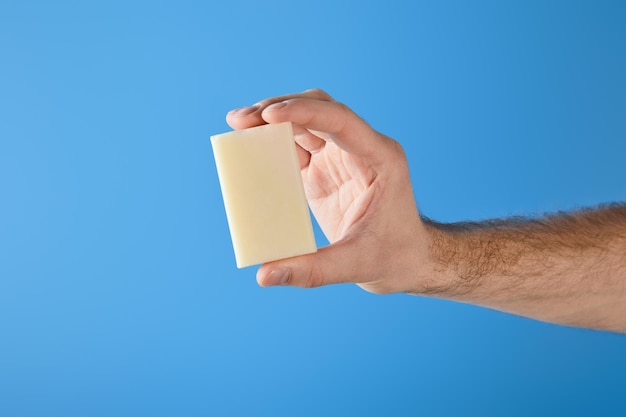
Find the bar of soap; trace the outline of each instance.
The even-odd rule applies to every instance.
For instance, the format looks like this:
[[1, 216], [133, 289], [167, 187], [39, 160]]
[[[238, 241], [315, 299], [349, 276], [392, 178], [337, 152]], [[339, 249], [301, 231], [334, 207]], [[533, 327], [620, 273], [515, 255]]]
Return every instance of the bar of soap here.
[[312, 253], [317, 251], [311, 220], [304, 192], [291, 122], [271, 124], [211, 136], [211, 140], [237, 265], [238, 268], [304, 254]]

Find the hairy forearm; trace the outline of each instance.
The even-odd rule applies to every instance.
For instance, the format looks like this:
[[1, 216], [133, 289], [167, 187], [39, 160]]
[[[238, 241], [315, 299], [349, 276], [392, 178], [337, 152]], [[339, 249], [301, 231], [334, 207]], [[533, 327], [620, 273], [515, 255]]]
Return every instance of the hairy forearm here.
[[547, 216], [540, 219], [526, 219], [518, 218], [477, 223], [441, 224], [425, 219], [425, 225], [430, 237], [430, 256], [433, 273], [445, 278], [442, 285], [427, 289], [426, 294], [480, 305], [512, 313], [560, 324], [626, 332], [626, 205], [613, 205], [597, 209]]

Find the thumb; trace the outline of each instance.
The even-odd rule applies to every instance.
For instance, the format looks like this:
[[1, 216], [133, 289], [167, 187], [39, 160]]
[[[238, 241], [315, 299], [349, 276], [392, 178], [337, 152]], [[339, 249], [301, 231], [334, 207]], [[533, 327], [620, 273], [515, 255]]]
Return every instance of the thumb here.
[[267, 263], [261, 266], [257, 273], [257, 281], [262, 287], [283, 285], [310, 288], [339, 283], [358, 282], [364, 279], [364, 265], [363, 252], [355, 241], [343, 240], [320, 249], [315, 253], [285, 259]]

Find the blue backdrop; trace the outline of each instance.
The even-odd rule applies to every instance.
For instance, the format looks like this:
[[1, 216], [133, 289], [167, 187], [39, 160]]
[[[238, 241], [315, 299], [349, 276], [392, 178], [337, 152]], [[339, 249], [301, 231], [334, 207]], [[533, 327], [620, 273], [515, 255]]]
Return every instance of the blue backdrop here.
[[[626, 336], [550, 325], [463, 304], [403, 295], [375, 296], [348, 284], [320, 289], [258, 288], [254, 268], [236, 269], [208, 136], [229, 130], [224, 120], [226, 111], [271, 96], [319, 86], [352, 107], [378, 130], [398, 139], [407, 151], [418, 204], [425, 214], [441, 222], [540, 213], [626, 199], [626, 3], [621, 1], [351, 1], [106, 1], [0, 1], [0, 416], [412, 415], [626, 416]], [[317, 229], [318, 245], [327, 244]]]

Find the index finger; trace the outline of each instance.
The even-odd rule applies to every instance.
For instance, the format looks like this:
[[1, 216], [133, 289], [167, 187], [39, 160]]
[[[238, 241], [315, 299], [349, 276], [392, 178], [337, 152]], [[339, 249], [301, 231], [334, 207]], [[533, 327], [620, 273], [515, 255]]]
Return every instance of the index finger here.
[[289, 121], [312, 131], [328, 141], [332, 141], [342, 149], [349, 153], [375, 161], [380, 161], [391, 140], [380, 134], [373, 129], [349, 108], [341, 103], [333, 101], [326, 101], [304, 98], [293, 98], [284, 101], [272, 104], [264, 109], [261, 114], [262, 118], [269, 123], [277, 123]]

